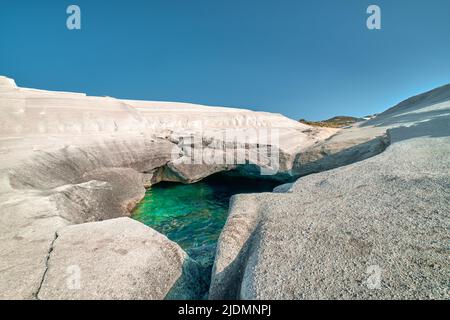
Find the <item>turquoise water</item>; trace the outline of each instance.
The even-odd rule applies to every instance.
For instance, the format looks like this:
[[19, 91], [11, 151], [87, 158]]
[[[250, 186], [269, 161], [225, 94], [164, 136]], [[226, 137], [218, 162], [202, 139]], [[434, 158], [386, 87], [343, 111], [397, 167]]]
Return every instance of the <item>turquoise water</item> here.
[[279, 183], [271, 181], [230, 177], [222, 174], [218, 174], [197, 183], [188, 185], [164, 182], [151, 187], [147, 192], [145, 197], [135, 210], [133, 214], [133, 218], [140, 221], [165, 235], [173, 241], [178, 243], [190, 256], [204, 265], [211, 265], [215, 250], [216, 243], [227, 218], [230, 197], [236, 194], [266, 192], [271, 192]]

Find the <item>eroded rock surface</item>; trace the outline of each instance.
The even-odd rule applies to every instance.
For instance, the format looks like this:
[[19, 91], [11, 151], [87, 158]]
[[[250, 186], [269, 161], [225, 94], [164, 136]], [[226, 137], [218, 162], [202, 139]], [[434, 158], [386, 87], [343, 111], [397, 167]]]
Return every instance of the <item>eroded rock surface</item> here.
[[[267, 159], [246, 153], [247, 166], [203, 162], [193, 165], [185, 163], [193, 156], [188, 147], [197, 144], [208, 154], [224, 158], [236, 151], [260, 144], [253, 138], [239, 145], [225, 135], [225, 130], [234, 129], [261, 132], [278, 129], [279, 139], [265, 146], [279, 154], [279, 178], [292, 177], [342, 167], [303, 178], [292, 185], [276, 188], [283, 193], [237, 196], [233, 200], [229, 219], [217, 247], [217, 256], [212, 277], [210, 298], [370, 298], [445, 298], [444, 277], [449, 274], [446, 247], [448, 242], [449, 120], [449, 86], [412, 98], [372, 120], [343, 130], [308, 127], [280, 115], [237, 109], [177, 103], [135, 101], [20, 88], [10, 79], [0, 77], [0, 299], [35, 299], [137, 299], [198, 298], [200, 284], [193, 281], [204, 268], [189, 259], [179, 246], [151, 229], [127, 218], [133, 205], [144, 196], [144, 188], [160, 181], [194, 182], [216, 172], [233, 169], [240, 175], [257, 175], [260, 168], [268, 166]], [[382, 268], [382, 290], [371, 290], [366, 286], [367, 272], [371, 266]], [[81, 290], [73, 290], [66, 284], [75, 269], [67, 269], [69, 264], [81, 267]]]
[[[142, 198], [146, 187], [163, 180], [168, 181], [194, 182], [216, 172], [233, 169], [237, 165], [201, 162], [194, 165], [188, 164], [184, 160], [194, 157], [189, 151], [192, 136], [200, 139], [195, 140], [207, 154], [211, 151], [224, 158], [235, 152], [236, 146], [233, 139], [227, 138], [226, 131], [231, 129], [255, 131], [279, 130], [279, 139], [266, 144], [280, 153], [280, 168], [289, 175], [298, 152], [335, 134], [337, 130], [310, 128], [280, 115], [239, 109], [201, 106], [192, 104], [122, 100], [106, 97], [91, 97], [78, 93], [69, 93], [20, 88], [11, 79], [0, 77], [0, 269], [0, 298], [26, 299], [67, 297], [76, 298], [88, 297], [107, 298], [161, 298], [173, 282], [173, 274], [178, 275], [182, 273], [181, 265], [169, 259], [164, 260], [168, 267], [158, 269], [160, 279], [166, 279], [167, 283], [154, 282], [143, 274], [139, 275], [140, 280], [147, 280], [136, 293], [128, 286], [121, 297], [117, 288], [122, 285], [129, 286], [130, 282], [95, 282], [86, 291], [75, 293], [62, 288], [62, 260], [53, 262], [53, 255], [47, 255], [55, 243], [55, 256], [71, 262], [86, 251], [93, 250], [86, 242], [76, 250], [65, 244], [74, 242], [78, 233], [91, 237], [85, 230], [103, 230], [105, 225], [82, 224], [128, 216], [135, 203]], [[119, 275], [125, 276], [131, 266], [118, 259], [109, 260], [106, 253], [96, 255], [91, 251], [91, 257], [97, 265], [106, 265]], [[137, 228], [142, 238], [153, 237], [153, 230], [139, 228], [136, 224], [123, 226], [123, 222], [110, 222], [116, 230]], [[106, 269], [92, 267], [87, 274], [93, 280], [97, 271], [101, 279]], [[253, 155], [246, 155], [246, 160], [257, 166], [267, 165]], [[237, 148], [243, 148], [260, 143], [251, 134], [249, 139]], [[147, 260], [137, 271], [149, 270], [157, 260]], [[136, 242], [123, 242], [123, 250], [131, 251]], [[164, 242], [153, 242], [155, 253]], [[64, 235], [55, 241], [57, 233]], [[111, 239], [111, 244], [117, 244], [117, 239]], [[171, 297], [175, 294], [171, 290], [167, 297]], [[42, 283], [46, 289], [39, 289]]]
[[[355, 140], [364, 143], [377, 136], [389, 138], [390, 146], [382, 153], [364, 161], [358, 153], [342, 151], [332, 158], [346, 164], [348, 157], [362, 161], [332, 170], [301, 178], [294, 185], [280, 189], [291, 193], [246, 195], [234, 197], [229, 217], [219, 241], [210, 291], [210, 299], [449, 299], [448, 276], [450, 269], [448, 255], [450, 208], [450, 84], [404, 102], [367, 123], [342, 131], [322, 144], [312, 148], [330, 150], [341, 144], [354, 145]], [[329, 158], [318, 155], [319, 162], [326, 163]], [[311, 172], [320, 168], [313, 165]]]
[[121, 218], [112, 220], [68, 226], [57, 231], [55, 238], [50, 251], [45, 275], [37, 296], [40, 299], [79, 299], [83, 300], [102, 299], [130, 299], [134, 300], [151, 299], [164, 299], [171, 291], [171, 298], [178, 299], [190, 299], [198, 297], [204, 289], [205, 284], [199, 282], [199, 267], [178, 245], [152, 229], [136, 221], [126, 218]]

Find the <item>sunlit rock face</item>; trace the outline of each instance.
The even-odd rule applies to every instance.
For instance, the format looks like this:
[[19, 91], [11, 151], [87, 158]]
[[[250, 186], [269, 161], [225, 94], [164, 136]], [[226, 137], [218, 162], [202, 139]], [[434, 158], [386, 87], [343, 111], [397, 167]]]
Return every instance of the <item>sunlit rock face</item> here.
[[233, 198], [228, 219], [219, 240], [210, 290], [210, 299], [449, 299], [448, 276], [450, 269], [448, 262], [448, 220], [450, 216], [449, 188], [450, 172], [450, 84], [409, 99], [369, 121], [341, 131], [332, 137], [299, 153], [293, 170], [300, 174], [317, 173], [301, 178], [294, 183], [275, 189], [281, 193], [246, 195], [239, 195]]
[[[311, 128], [280, 115], [246, 110], [178, 103], [133, 101], [104, 97], [91, 97], [81, 93], [69, 93], [20, 88], [10, 79], [0, 76], [0, 203], [2, 240], [0, 244], [0, 298], [30, 298], [49, 297], [48, 293], [41, 293], [42, 285], [48, 283], [47, 276], [51, 277], [52, 245], [58, 232], [64, 233], [66, 227], [76, 224], [78, 228], [71, 232], [83, 232], [84, 228], [97, 228], [84, 224], [127, 216], [136, 203], [144, 196], [145, 188], [161, 181], [177, 181], [189, 183], [198, 181], [216, 172], [241, 168], [237, 163], [205, 162], [203, 155], [199, 163], [189, 163], [189, 148], [192, 144], [188, 138], [194, 137], [205, 154], [212, 151], [225, 159], [239, 149], [246, 150], [261, 144], [257, 137], [270, 131], [277, 131], [277, 139], [262, 144], [278, 153], [276, 168], [284, 175], [290, 176], [298, 153], [336, 134], [334, 129]], [[244, 153], [244, 160], [257, 167], [271, 166], [266, 158]], [[242, 146], [237, 144], [225, 133], [231, 130], [250, 132]], [[60, 246], [57, 254], [63, 257], [77, 255], [76, 251], [66, 252], [70, 246]], [[181, 272], [181, 264], [173, 257], [168, 257], [167, 263]], [[118, 220], [114, 226], [117, 230], [130, 227], [125, 220]], [[155, 284], [147, 280], [147, 288], [141, 288], [143, 293], [151, 291]], [[89, 274], [102, 273], [104, 269], [92, 267]], [[160, 268], [161, 278], [171, 269]], [[162, 298], [163, 291], [158, 295], [148, 295], [147, 298]], [[164, 245], [164, 239], [152, 245], [157, 246]], [[125, 268], [119, 264], [110, 268]], [[59, 280], [51, 286], [62, 285]], [[151, 262], [143, 267], [151, 269]], [[96, 284], [100, 287], [104, 284], [100, 281]], [[98, 266], [103, 263], [99, 257]]]
[[[237, 109], [178, 103], [138, 101], [20, 88], [10, 79], [0, 76], [0, 235], [0, 298], [52, 299], [57, 298], [139, 299], [196, 298], [204, 289], [198, 279], [199, 267], [178, 245], [155, 231], [125, 217], [145, 193], [145, 188], [161, 181], [195, 182], [215, 173], [228, 170], [240, 176], [254, 176], [267, 169], [270, 178], [285, 179], [319, 172], [277, 190], [282, 193], [238, 196], [233, 199], [228, 220], [219, 240], [210, 293], [211, 298], [375, 298], [445, 297], [448, 269], [442, 243], [449, 243], [444, 221], [448, 214], [448, 200], [445, 196], [449, 179], [449, 86], [412, 98], [372, 120], [343, 130], [310, 127], [276, 114]], [[245, 166], [234, 162], [206, 161], [211, 153], [222, 159], [261, 145], [277, 154], [276, 162], [264, 154], [244, 153]], [[77, 294], [68, 288], [62, 271], [72, 275], [77, 266], [89, 282]], [[372, 290], [367, 285], [367, 267], [382, 268], [382, 284], [386, 290]], [[106, 283], [103, 277], [106, 265], [124, 280]], [[277, 139], [262, 143], [258, 138], [272, 131], [277, 132]], [[244, 143], [237, 144], [233, 130], [246, 133]], [[202, 149], [200, 161], [193, 161], [192, 146]], [[278, 172], [270, 172], [274, 164]]]
[[52, 245], [51, 257], [48, 261], [46, 274], [39, 291], [37, 298], [42, 299], [80, 299], [84, 300], [101, 299], [113, 300], [118, 299], [144, 300], [151, 299], [165, 299], [169, 294], [171, 299], [192, 299], [200, 296], [206, 284], [198, 281], [200, 269], [197, 263], [189, 258], [185, 252], [175, 243], [169, 240], [164, 236], [140, 223], [128, 218], [119, 218], [100, 222], [69, 226], [57, 232]]

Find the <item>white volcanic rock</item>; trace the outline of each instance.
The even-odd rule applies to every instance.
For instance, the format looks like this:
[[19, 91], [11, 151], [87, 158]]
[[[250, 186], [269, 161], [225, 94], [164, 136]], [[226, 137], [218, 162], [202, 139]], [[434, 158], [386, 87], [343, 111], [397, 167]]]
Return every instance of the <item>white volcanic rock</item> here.
[[136, 221], [126, 218], [120, 218], [102, 222], [98, 222], [69, 226], [58, 231], [52, 245], [47, 264], [47, 269], [38, 295], [38, 299], [74, 299], [81, 300], [104, 299], [112, 300], [119, 299], [145, 300], [152, 299], [163, 299], [168, 296], [173, 299], [189, 299], [200, 295], [203, 283], [198, 283], [200, 269], [196, 262], [190, 259], [184, 251], [175, 243], [169, 240], [164, 236]]
[[[210, 299], [240, 298], [245, 299], [449, 299], [448, 276], [450, 272], [448, 256], [450, 205], [449, 189], [450, 171], [450, 84], [408, 100], [389, 110], [372, 120], [340, 132], [328, 140], [306, 151], [317, 159], [315, 164], [306, 161], [296, 169], [306, 173], [356, 161], [362, 161], [329, 171], [310, 175], [300, 179], [289, 188], [290, 193], [274, 194], [239, 195], [233, 198], [229, 217], [219, 240], [210, 290]], [[364, 161], [366, 152], [374, 153], [387, 138], [390, 144], [385, 152]]]
[[[46, 273], [47, 265], [58, 267], [49, 254], [56, 232], [64, 233], [66, 226], [127, 216], [132, 206], [144, 196], [144, 188], [162, 180], [189, 182], [197, 181], [215, 172], [232, 169], [237, 166], [225, 164], [208, 164], [186, 165], [181, 159], [189, 158], [187, 137], [200, 137], [201, 146], [225, 156], [235, 152], [224, 133], [230, 129], [255, 131], [260, 130], [278, 130], [280, 138], [269, 145], [280, 153], [280, 168], [289, 176], [298, 152], [333, 135], [337, 130], [312, 128], [279, 115], [246, 110], [176, 103], [123, 100], [106, 97], [90, 97], [80, 93], [70, 93], [20, 88], [10, 79], [0, 76], [0, 236], [0, 298], [32, 299], [40, 297], [57, 298], [48, 291], [41, 293], [40, 286]], [[108, 286], [75, 297], [121, 298], [116, 290], [113, 296], [106, 293], [114, 284], [97, 282], [99, 286]], [[73, 251], [61, 242], [56, 256], [74, 260], [84, 250]], [[165, 289], [151, 295], [147, 289], [151, 287], [162, 288], [162, 283], [152, 283], [149, 277], [143, 294], [138, 296], [144, 298], [162, 298]], [[166, 288], [172, 283], [173, 278], [169, 273], [176, 269], [180, 275], [180, 263], [160, 270], [160, 279], [167, 279]], [[109, 263], [111, 269], [123, 274], [121, 268], [130, 265], [114, 265], [115, 261], [107, 260], [103, 254], [95, 257], [99, 265]], [[70, 240], [86, 229], [81, 225], [70, 233]], [[265, 166], [258, 158], [248, 155], [246, 159], [257, 165]], [[131, 241], [124, 244], [124, 250], [131, 250], [135, 244]], [[122, 298], [135, 297], [134, 293], [124, 291]], [[93, 269], [89, 271], [94, 279], [96, 272], [104, 272], [104, 269]], [[51, 274], [51, 279], [59, 283], [61, 275]], [[255, 145], [259, 142], [251, 137], [248, 145]], [[149, 260], [145, 268], [150, 268], [154, 260]], [[67, 297], [69, 293], [59, 289], [62, 296]], [[117, 223], [116, 228], [122, 228], [122, 223]], [[87, 226], [88, 230], [98, 227]], [[173, 260], [166, 261], [169, 266]]]
[[[197, 267], [178, 246], [149, 228], [128, 219], [122, 219], [144, 194], [144, 188], [162, 180], [193, 182], [219, 171], [234, 169], [240, 174], [251, 175], [258, 174], [259, 167], [267, 166], [266, 158], [247, 154], [248, 165], [209, 163], [188, 164], [190, 137], [201, 138], [196, 143], [204, 150], [225, 156], [259, 143], [252, 134], [246, 144], [236, 146], [225, 133], [231, 129], [260, 133], [266, 130], [278, 130], [280, 140], [270, 142], [269, 147], [279, 153], [280, 176], [286, 177], [326, 170], [360, 161], [356, 164], [301, 179], [292, 186], [276, 189], [292, 193], [237, 196], [233, 201], [230, 217], [219, 241], [210, 297], [272, 298], [333, 297], [443, 297], [444, 272], [449, 274], [441, 244], [449, 240], [442, 222], [448, 215], [448, 202], [445, 198], [448, 168], [448, 86], [415, 98], [369, 122], [342, 130], [309, 127], [279, 115], [246, 110], [178, 103], [123, 100], [105, 97], [90, 97], [80, 93], [68, 93], [19, 88], [11, 79], [0, 77], [0, 298], [37, 299], [70, 298], [129, 299], [194, 298], [199, 289], [195, 282]], [[360, 282], [369, 262], [388, 270], [383, 276], [387, 291], [367, 291]], [[88, 282], [81, 291], [74, 292], [65, 286], [67, 263], [78, 265]], [[108, 270], [114, 270], [116, 281], [105, 281]], [[367, 159], [383, 151], [390, 141], [392, 145], [381, 155]], [[148, 274], [148, 270], [157, 270], [156, 275]], [[110, 250], [118, 249], [125, 255]]]

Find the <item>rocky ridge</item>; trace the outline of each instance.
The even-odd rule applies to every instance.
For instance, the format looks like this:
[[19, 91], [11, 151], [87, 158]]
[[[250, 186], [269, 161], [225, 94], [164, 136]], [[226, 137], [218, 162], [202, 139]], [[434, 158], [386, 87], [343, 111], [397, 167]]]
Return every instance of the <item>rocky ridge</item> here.
[[[272, 194], [238, 195], [233, 198], [228, 220], [219, 240], [210, 291], [210, 299], [449, 299], [448, 276], [450, 271], [448, 257], [450, 209], [450, 84], [404, 101], [373, 119], [343, 131], [300, 154], [295, 168], [304, 174], [319, 172], [301, 178], [294, 183], [280, 186]], [[382, 145], [389, 145], [383, 153], [375, 152]]]

